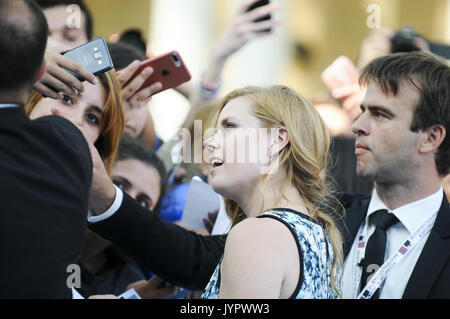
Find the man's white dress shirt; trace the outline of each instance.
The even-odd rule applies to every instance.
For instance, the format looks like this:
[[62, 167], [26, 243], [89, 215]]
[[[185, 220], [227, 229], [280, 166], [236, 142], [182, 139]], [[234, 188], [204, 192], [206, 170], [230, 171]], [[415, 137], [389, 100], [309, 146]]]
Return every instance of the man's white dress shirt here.
[[[374, 189], [365, 219], [359, 230], [368, 224], [369, 216], [378, 210], [385, 209], [392, 213], [398, 218], [400, 222], [390, 227], [386, 232], [387, 238], [385, 261], [395, 253], [414, 231], [421, 227], [423, 223], [439, 210], [444, 196], [442, 186], [437, 192], [427, 197], [400, 207], [393, 210], [389, 210], [379, 197]], [[380, 294], [380, 299], [398, 299], [402, 298], [410, 276], [414, 268], [429, 235], [429, 232], [415, 246], [392, 270], [388, 275], [381, 287]], [[349, 299], [357, 297], [360, 291], [355, 291], [355, 286], [353, 272], [357, 271], [357, 265], [361, 260], [355, 260], [356, 247], [358, 241], [356, 237], [344, 264], [343, 283], [343, 297]], [[375, 230], [375, 226], [369, 225], [366, 242]], [[359, 285], [360, 276], [357, 279]]]

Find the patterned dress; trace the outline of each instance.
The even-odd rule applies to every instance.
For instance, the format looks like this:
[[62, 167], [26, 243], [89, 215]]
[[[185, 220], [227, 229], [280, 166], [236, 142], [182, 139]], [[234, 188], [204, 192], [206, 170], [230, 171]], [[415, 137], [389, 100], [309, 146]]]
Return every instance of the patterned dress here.
[[[299, 212], [289, 209], [282, 208], [265, 211], [257, 217], [259, 218], [273, 218], [283, 223], [291, 232], [295, 238], [301, 259], [300, 264], [301, 269], [298, 284], [290, 299], [336, 299], [338, 296], [331, 286], [331, 267], [333, 259], [333, 250], [329, 239], [321, 224], [313, 220], [308, 216]], [[222, 261], [220, 261], [215, 270], [204, 292], [201, 297], [211, 299], [218, 298], [220, 287], [220, 268]], [[337, 269], [335, 277], [339, 291], [342, 295], [341, 284], [341, 269]]]

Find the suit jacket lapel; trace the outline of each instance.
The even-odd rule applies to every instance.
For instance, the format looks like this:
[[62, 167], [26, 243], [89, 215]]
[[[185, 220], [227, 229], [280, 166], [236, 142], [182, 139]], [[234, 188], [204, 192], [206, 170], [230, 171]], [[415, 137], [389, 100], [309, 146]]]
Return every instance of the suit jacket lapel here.
[[450, 206], [444, 195], [443, 201], [434, 225], [410, 277], [404, 293], [403, 298], [416, 299], [422, 299], [427, 298], [431, 290], [431, 289], [449, 256], [450, 248]]
[[366, 215], [370, 200], [370, 198], [366, 199], [360, 200], [350, 207], [346, 208], [345, 223], [346, 227], [343, 231], [343, 236], [344, 242], [343, 246], [344, 258], [345, 259], [350, 251], [360, 226], [363, 222]]

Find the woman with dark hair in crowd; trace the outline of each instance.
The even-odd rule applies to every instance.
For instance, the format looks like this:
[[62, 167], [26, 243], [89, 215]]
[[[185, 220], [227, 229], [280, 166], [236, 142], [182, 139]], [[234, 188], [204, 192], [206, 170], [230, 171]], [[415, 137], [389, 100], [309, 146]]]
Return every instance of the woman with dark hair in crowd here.
[[35, 119], [44, 116], [52, 115], [61, 116], [75, 124], [96, 147], [109, 174], [111, 174], [112, 167], [117, 151], [118, 145], [124, 129], [124, 115], [120, 93], [120, 87], [116, 77], [114, 71], [109, 71], [96, 77], [99, 80], [96, 85], [89, 83], [84, 83], [85, 91], [75, 96], [70, 96], [60, 92], [61, 99], [57, 100], [49, 98], [45, 98], [38, 92], [34, 93], [26, 107], [27, 113], [31, 119]]
[[114, 184], [118, 186], [134, 198], [144, 207], [152, 211], [158, 211], [161, 205], [161, 201], [166, 191], [167, 183], [167, 173], [163, 162], [159, 159], [154, 151], [127, 134], [124, 134], [120, 141], [118, 154], [112, 171], [112, 176]]
[[[78, 79], [66, 72], [64, 68], [77, 73], [92, 83], [93, 79], [93, 75], [83, 68], [61, 54], [61, 53], [83, 44], [91, 40], [93, 35], [93, 20], [89, 8], [83, 0], [35, 0], [42, 9], [46, 17], [49, 28], [49, 42], [45, 54], [45, 59], [47, 70], [41, 80], [35, 84], [34, 89], [47, 97], [59, 99], [58, 92], [62, 92], [69, 97], [75, 96], [78, 92], [82, 92], [84, 86]], [[116, 64], [116, 70], [121, 70], [122, 72], [117, 74], [117, 78], [119, 85], [121, 95], [125, 106], [125, 115], [130, 116], [134, 116], [133, 112], [139, 107], [129, 107], [128, 102], [135, 106], [142, 98], [146, 103], [150, 99], [153, 92], [158, 88], [158, 82], [144, 90], [137, 92], [137, 90], [150, 75], [152, 72], [147, 73], [143, 72], [132, 81], [127, 82], [139, 65], [138, 63], [131, 64], [131, 60], [127, 65], [123, 65], [119, 69]], [[153, 140], [153, 126], [151, 125], [146, 131], [146, 136]], [[76, 27], [71, 26], [69, 20], [80, 24]], [[127, 129], [128, 133], [134, 136], [138, 135]], [[70, 20], [71, 17], [79, 17], [79, 20], [76, 19]], [[146, 56], [135, 59], [144, 60]], [[150, 117], [148, 113], [144, 119]], [[76, 12], [79, 7], [80, 12]]]

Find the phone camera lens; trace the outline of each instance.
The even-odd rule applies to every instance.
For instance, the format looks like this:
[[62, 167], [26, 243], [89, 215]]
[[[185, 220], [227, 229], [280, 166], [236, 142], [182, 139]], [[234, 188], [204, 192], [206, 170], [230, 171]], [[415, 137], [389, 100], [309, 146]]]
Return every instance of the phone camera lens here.
[[180, 65], [181, 67], [181, 62], [177, 54], [176, 53], [172, 53], [172, 58], [174, 61], [175, 66], [179, 67]]

